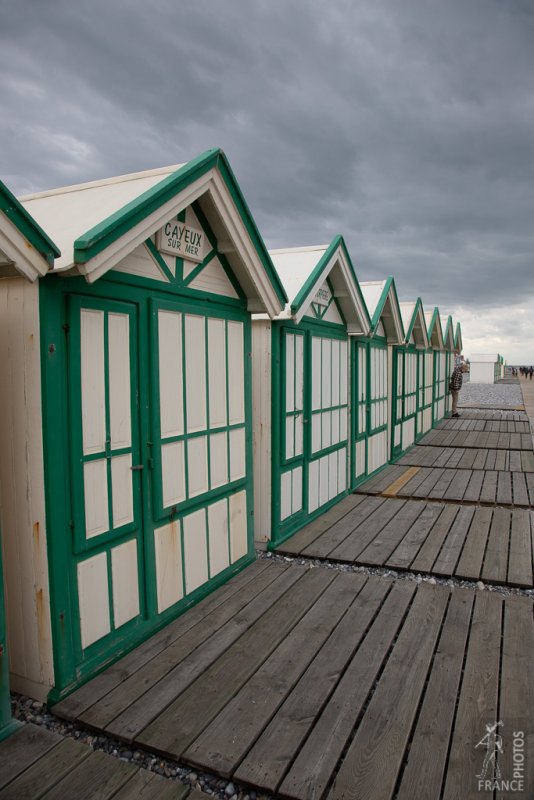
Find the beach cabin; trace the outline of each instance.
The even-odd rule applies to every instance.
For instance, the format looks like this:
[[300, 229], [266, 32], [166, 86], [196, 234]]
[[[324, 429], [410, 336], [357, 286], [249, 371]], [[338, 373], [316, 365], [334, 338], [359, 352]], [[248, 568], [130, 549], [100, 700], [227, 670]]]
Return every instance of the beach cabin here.
[[[14, 539], [6, 547], [7, 601], [15, 689], [54, 701], [154, 632], [254, 559], [252, 482], [251, 313], [280, 314], [286, 296], [225, 155], [212, 149], [192, 162], [26, 196], [22, 205], [58, 243], [62, 253], [52, 273], [31, 284], [18, 278], [21, 299], [30, 312], [9, 317], [10, 334], [20, 351], [7, 404], [11, 420], [1, 452], [28, 453], [34, 467], [29, 479], [24, 459], [15, 458], [9, 493], [16, 497], [16, 513], [23, 515], [28, 495], [43, 498], [28, 522], [5, 534]], [[43, 593], [35, 594], [35, 573], [43, 574]], [[22, 352], [30, 335], [36, 346], [30, 357]], [[28, 441], [21, 421], [29, 418], [32, 429]], [[14, 551], [26, 551], [24, 564], [15, 562]]]
[[[34, 323], [38, 317], [38, 292], [32, 290], [31, 283], [47, 273], [60, 253], [56, 246], [23, 208], [4, 184], [0, 182], [0, 502], [0, 741], [19, 726], [11, 719], [9, 689], [9, 659], [16, 660], [19, 655], [18, 638], [25, 637], [30, 650], [36, 655], [38, 636], [47, 633], [45, 620], [31, 615], [25, 620], [19, 586], [21, 579], [31, 580], [31, 595], [24, 599], [27, 603], [35, 602], [38, 609], [48, 602], [48, 580], [42, 563], [46, 560], [46, 541], [34, 525], [43, 503], [42, 490], [30, 491], [33, 475], [42, 469], [41, 432], [33, 425], [33, 414], [37, 411], [35, 403], [40, 393], [39, 375], [32, 370], [39, 357], [39, 343]], [[16, 378], [29, 365], [28, 382], [24, 385]], [[8, 635], [6, 620], [6, 604], [11, 618]], [[20, 535], [23, 529], [30, 531], [30, 538]], [[17, 409], [27, 401], [27, 407], [17, 414]], [[17, 436], [21, 447], [13, 446]], [[4, 584], [8, 585], [9, 595], [4, 591]], [[19, 476], [18, 482], [14, 480], [15, 470]], [[4, 575], [3, 563], [9, 565]]]
[[338, 236], [327, 246], [271, 250], [270, 254], [289, 299], [284, 311], [272, 321], [263, 317], [255, 317], [253, 322], [254, 480], [256, 540], [277, 544], [343, 497], [350, 488], [351, 439], [350, 420], [350, 343], [369, 333], [370, 322], [353, 267], [342, 237]]
[[405, 336], [403, 345], [394, 347], [393, 361], [392, 428], [391, 457], [396, 458], [413, 445], [420, 436], [430, 428], [431, 424], [425, 429], [423, 424], [424, 402], [424, 381], [425, 359], [429, 345], [422, 302], [419, 297], [415, 302], [400, 302], [400, 308]]
[[445, 415], [451, 414], [452, 404], [452, 396], [448, 388], [451, 377], [455, 367], [455, 357], [456, 349], [452, 316], [448, 315], [444, 336], [445, 358]]
[[354, 340], [352, 347], [353, 400], [351, 405], [353, 418], [354, 455], [352, 473], [352, 486], [354, 487], [387, 464], [390, 458], [392, 437], [391, 400], [393, 393], [393, 355], [395, 346], [403, 344], [405, 339], [401, 313], [394, 279], [390, 277], [385, 280], [366, 282], [360, 284], [371, 322], [371, 328], [368, 338]]
[[432, 353], [432, 425], [434, 425], [444, 417], [445, 413], [445, 396], [448, 391], [448, 382], [446, 379], [446, 355], [439, 309], [436, 306], [433, 311], [425, 312], [425, 320], [427, 324], [428, 337]]
[[481, 383], [492, 384], [501, 378], [501, 373], [504, 374], [503, 369], [503, 357], [495, 353], [493, 354], [473, 354], [470, 359], [470, 383]]

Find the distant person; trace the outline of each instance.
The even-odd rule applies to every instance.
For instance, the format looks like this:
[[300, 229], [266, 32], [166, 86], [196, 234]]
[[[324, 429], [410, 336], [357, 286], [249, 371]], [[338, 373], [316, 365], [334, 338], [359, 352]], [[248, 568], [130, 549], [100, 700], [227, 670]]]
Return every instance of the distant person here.
[[457, 410], [457, 407], [459, 392], [462, 387], [463, 379], [463, 373], [467, 372], [467, 364], [463, 362], [454, 369], [450, 379], [449, 387], [452, 397], [452, 417], [458, 417], [460, 416]]
[[534, 367], [532, 366], [530, 366], [529, 371], [529, 379], [532, 380], [533, 375], [534, 371]]

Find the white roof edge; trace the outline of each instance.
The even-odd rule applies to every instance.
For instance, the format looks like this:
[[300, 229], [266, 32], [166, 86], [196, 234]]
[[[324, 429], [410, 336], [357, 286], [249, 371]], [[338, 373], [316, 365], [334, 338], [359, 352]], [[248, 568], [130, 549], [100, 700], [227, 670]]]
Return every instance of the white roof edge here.
[[327, 244], [325, 245], [319, 245], [299, 247], [287, 248], [269, 249], [268, 251], [270, 255], [272, 254], [276, 255], [296, 253], [301, 252], [326, 251], [331, 244]]
[[22, 202], [36, 199], [90, 189], [145, 178], [171, 174], [181, 168], [188, 162], [163, 167], [101, 179], [94, 181], [71, 185], [20, 196], [17, 199]]

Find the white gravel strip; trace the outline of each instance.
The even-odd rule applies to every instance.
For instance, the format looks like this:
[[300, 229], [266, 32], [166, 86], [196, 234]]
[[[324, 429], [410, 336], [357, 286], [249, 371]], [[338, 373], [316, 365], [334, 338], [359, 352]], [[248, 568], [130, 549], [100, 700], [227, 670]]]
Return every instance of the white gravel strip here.
[[484, 406], [515, 407], [523, 404], [523, 398], [519, 384], [473, 384], [465, 380], [459, 395], [459, 406]]

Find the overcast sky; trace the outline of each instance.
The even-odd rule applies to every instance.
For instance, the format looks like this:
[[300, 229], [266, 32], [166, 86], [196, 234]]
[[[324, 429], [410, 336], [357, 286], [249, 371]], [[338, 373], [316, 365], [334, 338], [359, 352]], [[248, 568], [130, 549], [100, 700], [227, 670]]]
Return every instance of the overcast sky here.
[[268, 247], [322, 244], [343, 233], [361, 281], [394, 275], [401, 300], [421, 296], [427, 309], [436, 305], [462, 322], [465, 353], [501, 351], [509, 361], [534, 361], [534, 0], [266, 0], [0, 0], [0, 48], [2, 112], [0, 116], [0, 177], [18, 194], [186, 161], [211, 146], [225, 150]]

